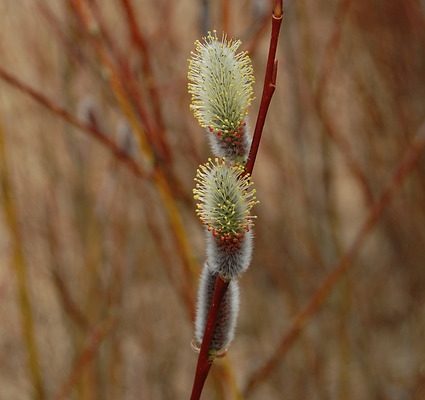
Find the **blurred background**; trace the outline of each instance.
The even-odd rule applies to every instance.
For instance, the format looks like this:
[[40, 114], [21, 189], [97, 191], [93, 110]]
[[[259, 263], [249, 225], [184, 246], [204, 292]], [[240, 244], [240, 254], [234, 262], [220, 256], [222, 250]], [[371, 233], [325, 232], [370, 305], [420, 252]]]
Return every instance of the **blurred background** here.
[[[241, 40], [253, 59], [256, 99], [249, 112], [253, 127], [260, 98], [269, 39], [271, 2], [267, 0], [182, 0], [177, 2], [164, 0], [1, 0], [0, 13], [0, 400], [55, 399], [189, 399], [197, 356], [190, 348], [197, 280], [204, 257], [203, 229], [196, 217], [191, 194], [196, 167], [210, 156], [206, 135], [190, 113], [187, 89], [187, 61], [194, 42], [211, 28]], [[346, 274], [337, 282], [321, 308], [309, 319], [298, 340], [282, 352], [280, 346], [293, 320], [348, 249], [425, 118], [425, 3], [420, 0], [287, 0], [278, 51], [279, 64], [277, 89], [271, 105], [254, 173], [258, 199], [255, 248], [252, 265], [241, 281], [241, 306], [236, 337], [227, 356], [214, 364], [203, 399], [266, 399], [425, 400], [425, 160], [424, 155], [386, 207]], [[278, 361], [260, 379], [254, 378], [255, 371], [275, 355]]]

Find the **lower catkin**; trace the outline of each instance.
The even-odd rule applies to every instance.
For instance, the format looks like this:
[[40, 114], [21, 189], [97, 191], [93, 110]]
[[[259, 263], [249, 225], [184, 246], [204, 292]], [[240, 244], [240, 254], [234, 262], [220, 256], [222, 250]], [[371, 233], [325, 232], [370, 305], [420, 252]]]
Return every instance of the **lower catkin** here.
[[[219, 352], [227, 349], [234, 337], [234, 333], [239, 309], [239, 287], [236, 280], [231, 280], [222, 301], [210, 348], [210, 351], [214, 351]], [[198, 294], [197, 310], [195, 324], [195, 339], [197, 347], [200, 347], [204, 333], [209, 309], [211, 304], [217, 273], [212, 271], [208, 263], [205, 263], [200, 279]]]

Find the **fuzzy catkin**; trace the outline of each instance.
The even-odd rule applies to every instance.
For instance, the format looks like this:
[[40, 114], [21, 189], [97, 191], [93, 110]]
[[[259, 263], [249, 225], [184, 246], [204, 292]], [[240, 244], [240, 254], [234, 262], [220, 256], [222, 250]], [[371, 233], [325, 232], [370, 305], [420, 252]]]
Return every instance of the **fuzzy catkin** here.
[[218, 274], [224, 279], [233, 279], [237, 278], [248, 269], [252, 257], [253, 243], [253, 235], [252, 230], [245, 232], [236, 242], [228, 241], [223, 241], [207, 232], [206, 236], [207, 250], [207, 261], [212, 271]]
[[195, 42], [195, 51], [190, 54], [188, 77], [189, 81], [188, 88], [192, 98], [190, 107], [201, 126], [207, 129], [210, 135], [210, 142], [213, 153], [218, 157], [226, 157], [235, 162], [245, 162], [250, 144], [251, 139], [246, 126], [246, 116], [250, 105], [253, 99], [253, 85], [254, 81], [252, 64], [247, 52], [237, 52], [241, 42], [237, 40], [227, 39], [225, 35], [219, 40], [215, 31], [209, 33], [203, 40]]
[[248, 268], [251, 259], [252, 249], [252, 229], [255, 216], [251, 215], [251, 209], [257, 202], [252, 182], [241, 165], [228, 165], [225, 159], [215, 159], [199, 167], [195, 181], [197, 182], [194, 192], [194, 196], [197, 201], [197, 213], [201, 220], [207, 228], [206, 240], [207, 246], [207, 261], [211, 269], [225, 279], [229, 280], [237, 277]]
[[248, 156], [249, 151], [252, 139], [245, 120], [238, 129], [238, 130], [231, 135], [226, 136], [215, 134], [209, 130], [206, 131], [210, 133], [208, 137], [213, 154], [218, 157], [223, 157], [238, 163], [245, 163]]
[[195, 189], [193, 189], [194, 197], [197, 202], [197, 208], [196, 212], [202, 222], [213, 235], [223, 240], [232, 241], [237, 239], [252, 227], [255, 216], [251, 215], [251, 209], [257, 202], [255, 194], [256, 193], [249, 175], [245, 173], [242, 165], [238, 164], [228, 164], [225, 158], [210, 160], [199, 167], [195, 178], [196, 184]]
[[[230, 344], [234, 337], [234, 333], [239, 309], [239, 287], [236, 280], [231, 280], [222, 300], [213, 336], [210, 347], [210, 351], [214, 351], [218, 352], [226, 349]], [[195, 341], [200, 348], [205, 330], [208, 313], [212, 300], [217, 273], [212, 271], [208, 263], [205, 263], [203, 270], [201, 274], [198, 292], [197, 308], [195, 324]]]

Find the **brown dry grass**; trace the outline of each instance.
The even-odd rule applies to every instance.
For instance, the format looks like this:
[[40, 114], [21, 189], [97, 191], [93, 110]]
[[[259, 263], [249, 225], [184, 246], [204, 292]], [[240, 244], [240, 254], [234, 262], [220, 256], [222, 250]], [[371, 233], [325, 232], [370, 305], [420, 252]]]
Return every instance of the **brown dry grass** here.
[[[0, 66], [85, 123], [85, 132], [71, 125], [1, 79], [0, 84], [0, 124], [5, 150], [0, 162], [2, 181], [0, 226], [0, 399], [183, 399], [189, 396], [196, 359], [190, 348], [197, 268], [203, 261], [203, 233], [194, 213], [190, 195], [195, 169], [209, 154], [205, 137], [189, 112], [186, 79], [187, 58], [194, 42], [201, 34], [203, 1], [131, 1], [144, 43], [132, 41], [122, 1], [68, 1], [4, 0], [0, 3]], [[423, 155], [386, 207], [344, 278], [335, 285], [321, 308], [313, 313], [298, 340], [281, 356], [267, 375], [242, 394], [254, 371], [272, 357], [296, 317], [350, 245], [424, 121], [425, 90], [425, 8], [416, 0], [304, 1], [288, 2], [280, 41], [278, 86], [270, 110], [254, 174], [259, 200], [254, 263], [242, 281], [242, 303], [236, 338], [226, 359], [215, 364], [203, 398], [215, 399], [424, 399], [425, 393], [425, 160]], [[224, 24], [251, 49], [259, 98], [267, 50], [267, 32], [261, 12], [270, 2], [237, 0], [233, 2], [210, 1], [210, 25], [219, 31]], [[107, 135], [115, 144], [123, 131], [131, 129], [146, 145], [142, 152], [132, 145], [141, 177], [100, 142], [86, 134], [90, 129]], [[28, 362], [31, 332], [36, 344], [39, 364], [31, 374]], [[87, 104], [96, 108], [94, 120], [83, 119]], [[77, 16], [89, 3], [94, 7], [86, 20]], [[107, 32], [86, 30], [95, 19]], [[31, 307], [23, 307], [22, 291], [26, 291]], [[160, 155], [154, 170], [152, 148]], [[36, 391], [37, 373], [44, 389]], [[257, 102], [251, 109], [253, 123]]]

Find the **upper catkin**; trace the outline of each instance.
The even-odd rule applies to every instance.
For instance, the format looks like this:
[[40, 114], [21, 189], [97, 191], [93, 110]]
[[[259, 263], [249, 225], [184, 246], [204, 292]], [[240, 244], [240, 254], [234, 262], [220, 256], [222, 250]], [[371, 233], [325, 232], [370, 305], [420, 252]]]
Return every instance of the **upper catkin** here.
[[[220, 308], [210, 347], [210, 351], [220, 352], [225, 351], [233, 339], [239, 308], [239, 289], [237, 281], [231, 280], [223, 297]], [[200, 347], [204, 335], [208, 313], [211, 304], [217, 273], [211, 270], [207, 262], [205, 263], [200, 280], [198, 292], [198, 298], [195, 325], [195, 341], [198, 348]]]
[[254, 80], [251, 60], [246, 52], [236, 52], [242, 43], [238, 40], [228, 40], [224, 34], [219, 41], [215, 31], [209, 34], [201, 41], [195, 41], [195, 51], [191, 53], [191, 57], [189, 61], [188, 84], [189, 92], [192, 96], [192, 101], [190, 107], [201, 126], [211, 133], [210, 140], [213, 153], [219, 157], [225, 157], [237, 161], [244, 161], [247, 156], [251, 140], [246, 127], [246, 116], [250, 105], [253, 99], [253, 86]]

